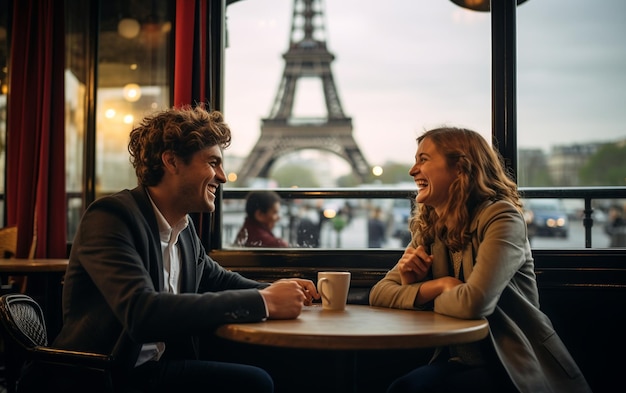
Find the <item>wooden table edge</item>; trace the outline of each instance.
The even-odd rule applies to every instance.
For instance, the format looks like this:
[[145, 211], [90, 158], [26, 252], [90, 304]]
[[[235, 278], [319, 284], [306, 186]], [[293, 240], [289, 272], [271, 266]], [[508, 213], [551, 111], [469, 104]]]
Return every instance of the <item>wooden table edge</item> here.
[[279, 333], [265, 331], [260, 334], [255, 329], [258, 324], [272, 323], [271, 321], [254, 323], [237, 323], [221, 325], [214, 331], [219, 338], [241, 343], [288, 348], [336, 350], [372, 350], [429, 348], [473, 342], [483, 339], [489, 334], [489, 325], [486, 319], [472, 320], [475, 324], [474, 326], [458, 329], [454, 332], [439, 333], [435, 332], [417, 337], [410, 335], [395, 335], [389, 338], [382, 337], [378, 335], [358, 335], [360, 336], [315, 334], [302, 335], [298, 334], [290, 336], [288, 341]]
[[[261, 337], [252, 332], [245, 332], [245, 329], [231, 325], [222, 325], [216, 329], [216, 335], [220, 338], [236, 342], [258, 345], [297, 349], [351, 350], [384, 350], [407, 349], [432, 348], [478, 341], [488, 336], [488, 324], [466, 329], [460, 339], [449, 335], [432, 335], [425, 340], [424, 338], [415, 339], [409, 336], [403, 338], [402, 342], [395, 340], [384, 340], [374, 341], [365, 347], [360, 343], [368, 337], [354, 337], [344, 336], [322, 337], [313, 335], [307, 336], [294, 336], [290, 338], [289, 343], [285, 344], [285, 340], [277, 336], [265, 335]], [[323, 340], [333, 344], [323, 344]], [[460, 332], [455, 336], [461, 336]]]
[[70, 260], [66, 259], [44, 259], [9, 258], [11, 259], [0, 259], [0, 273], [13, 273], [17, 274], [40, 273], [64, 273]]

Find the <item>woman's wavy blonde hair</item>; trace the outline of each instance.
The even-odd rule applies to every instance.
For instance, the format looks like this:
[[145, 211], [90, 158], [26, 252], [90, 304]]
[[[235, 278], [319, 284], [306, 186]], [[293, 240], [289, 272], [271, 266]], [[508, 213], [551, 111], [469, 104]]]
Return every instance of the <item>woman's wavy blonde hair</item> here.
[[440, 218], [432, 207], [421, 204], [417, 204], [413, 212], [409, 226], [413, 237], [412, 246], [422, 245], [429, 247], [438, 236], [451, 250], [457, 251], [462, 249], [470, 240], [469, 228], [474, 208], [484, 201], [506, 200], [512, 203], [521, 211], [522, 205], [516, 184], [505, 168], [504, 162], [501, 155], [489, 145], [479, 133], [468, 129], [452, 127], [445, 127], [429, 130], [417, 138], [417, 144], [428, 138], [440, 153], [445, 156], [450, 168], [457, 168], [459, 173], [458, 178], [452, 182], [448, 191], [448, 198]]

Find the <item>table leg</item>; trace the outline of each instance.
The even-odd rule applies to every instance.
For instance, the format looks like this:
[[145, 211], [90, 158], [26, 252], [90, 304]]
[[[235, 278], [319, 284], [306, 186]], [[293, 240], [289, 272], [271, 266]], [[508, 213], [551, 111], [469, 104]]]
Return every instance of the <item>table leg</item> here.
[[338, 351], [335, 358], [337, 374], [335, 391], [338, 393], [358, 393], [357, 355], [356, 351]]

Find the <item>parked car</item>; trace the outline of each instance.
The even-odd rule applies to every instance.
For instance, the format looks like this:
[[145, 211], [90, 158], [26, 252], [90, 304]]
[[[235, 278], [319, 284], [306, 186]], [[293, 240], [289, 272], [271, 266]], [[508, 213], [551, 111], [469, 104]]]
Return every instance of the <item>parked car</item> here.
[[531, 199], [524, 202], [525, 218], [527, 222], [529, 232], [529, 236], [553, 236], [567, 238], [569, 231], [569, 218], [561, 200], [557, 199]]

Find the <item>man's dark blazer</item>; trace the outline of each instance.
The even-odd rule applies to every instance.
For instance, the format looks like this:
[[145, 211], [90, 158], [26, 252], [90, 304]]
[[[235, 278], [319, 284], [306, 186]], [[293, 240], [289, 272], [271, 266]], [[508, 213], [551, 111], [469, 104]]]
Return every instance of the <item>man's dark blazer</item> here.
[[191, 220], [179, 237], [181, 256], [180, 294], [164, 293], [163, 261], [157, 221], [145, 188], [139, 187], [98, 199], [89, 206], [82, 218], [72, 247], [63, 290], [63, 326], [53, 345], [60, 348], [108, 353], [112, 353], [115, 347], [122, 361], [130, 368], [134, 364], [142, 344], [160, 341], [166, 344], [165, 357], [196, 358], [198, 354], [195, 336], [208, 333], [218, 325], [231, 322], [248, 322], [259, 321], [266, 317], [265, 305], [258, 290], [268, 285], [247, 279], [236, 273], [226, 270], [208, 256], [201, 244]]

